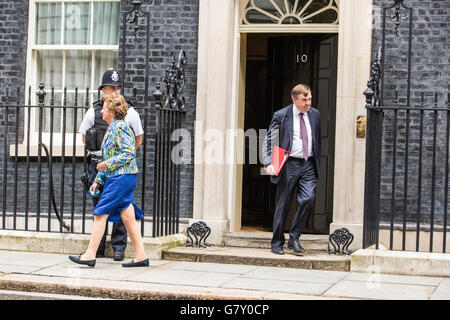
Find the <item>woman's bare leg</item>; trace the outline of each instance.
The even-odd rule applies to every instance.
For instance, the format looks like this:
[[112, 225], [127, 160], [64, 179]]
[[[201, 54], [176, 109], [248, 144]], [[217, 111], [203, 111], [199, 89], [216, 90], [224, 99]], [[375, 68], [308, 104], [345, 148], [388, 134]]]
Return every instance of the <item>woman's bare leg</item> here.
[[80, 258], [80, 260], [94, 260], [96, 257], [96, 253], [104, 233], [108, 216], [109, 215], [94, 215], [94, 221], [91, 235], [89, 245], [87, 250]]
[[136, 255], [134, 262], [138, 262], [147, 259], [145, 252], [142, 238], [141, 233], [136, 220], [135, 215], [134, 207], [131, 203], [128, 208], [121, 211], [121, 218], [124, 223], [133, 245]]

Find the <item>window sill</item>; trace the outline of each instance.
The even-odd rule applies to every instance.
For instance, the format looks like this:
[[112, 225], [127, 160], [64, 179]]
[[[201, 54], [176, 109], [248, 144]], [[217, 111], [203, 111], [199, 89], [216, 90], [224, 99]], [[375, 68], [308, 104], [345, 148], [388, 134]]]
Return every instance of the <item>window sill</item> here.
[[[21, 158], [29, 156], [30, 157], [37, 157], [39, 150], [37, 143], [33, 143], [29, 145], [29, 151], [27, 155], [27, 144], [21, 144], [17, 145], [17, 157], [21, 157]], [[63, 149], [62, 145], [53, 145], [51, 152], [52, 157], [62, 157], [62, 153]], [[84, 157], [84, 145], [75, 145], [75, 157]], [[64, 152], [64, 157], [73, 157], [73, 145], [65, 145]], [[9, 156], [12, 157], [16, 157], [16, 144], [10, 145]], [[46, 157], [45, 149], [41, 148], [41, 156]]]

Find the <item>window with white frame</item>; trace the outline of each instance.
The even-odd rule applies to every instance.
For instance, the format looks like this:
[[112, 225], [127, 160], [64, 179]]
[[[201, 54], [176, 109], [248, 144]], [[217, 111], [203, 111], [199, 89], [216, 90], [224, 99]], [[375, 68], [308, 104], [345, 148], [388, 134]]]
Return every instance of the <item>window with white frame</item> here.
[[[86, 100], [86, 87], [90, 88], [90, 104], [97, 99], [97, 89], [101, 82], [103, 72], [110, 68], [117, 68], [118, 64], [119, 35], [120, 23], [120, 0], [80, 0], [76, 1], [60, 0], [30, 0], [29, 23], [29, 33], [27, 83], [32, 89], [31, 99], [35, 103], [36, 95], [40, 82], [44, 83], [46, 92], [46, 104], [49, 103], [51, 88], [54, 87], [55, 97], [54, 105], [63, 105], [64, 87], [67, 91], [67, 105], [73, 105], [75, 90], [78, 86], [78, 105], [84, 105]], [[57, 135], [62, 132], [62, 108], [55, 108], [53, 132]], [[74, 132], [73, 124], [74, 110], [67, 108], [66, 132]], [[47, 109], [43, 119], [43, 136], [47, 135], [50, 130], [50, 115]], [[37, 115], [32, 115], [31, 126], [34, 132], [38, 131], [38, 119]], [[77, 112], [77, 130], [84, 112]]]

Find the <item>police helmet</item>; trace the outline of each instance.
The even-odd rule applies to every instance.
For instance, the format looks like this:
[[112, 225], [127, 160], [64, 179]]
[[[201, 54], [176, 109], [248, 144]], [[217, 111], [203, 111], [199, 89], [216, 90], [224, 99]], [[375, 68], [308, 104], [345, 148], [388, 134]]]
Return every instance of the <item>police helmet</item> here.
[[99, 88], [101, 90], [104, 86], [108, 86], [121, 87], [120, 78], [119, 74], [115, 69], [111, 68], [104, 72], [102, 79], [102, 82]]

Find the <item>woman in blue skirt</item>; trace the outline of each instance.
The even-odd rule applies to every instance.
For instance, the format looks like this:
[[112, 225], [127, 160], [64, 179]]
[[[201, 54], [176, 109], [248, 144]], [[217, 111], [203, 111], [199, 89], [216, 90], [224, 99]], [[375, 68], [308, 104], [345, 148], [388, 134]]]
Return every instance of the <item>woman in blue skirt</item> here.
[[69, 259], [76, 263], [95, 267], [96, 259], [96, 253], [104, 232], [107, 221], [124, 223], [132, 242], [136, 255], [135, 259], [128, 263], [121, 264], [125, 267], [149, 267], [149, 261], [145, 253], [142, 237], [136, 219], [143, 219], [143, 212], [137, 206], [134, 200], [134, 192], [137, 182], [137, 171], [135, 145], [135, 136], [132, 130], [124, 120], [128, 107], [123, 96], [119, 94], [104, 95], [104, 102], [102, 110], [102, 117], [109, 124], [102, 143], [102, 162], [97, 165], [98, 174], [90, 189], [93, 194], [99, 185], [103, 185], [103, 192], [93, 212], [94, 220], [90, 241], [87, 251], [79, 256], [69, 256]]

